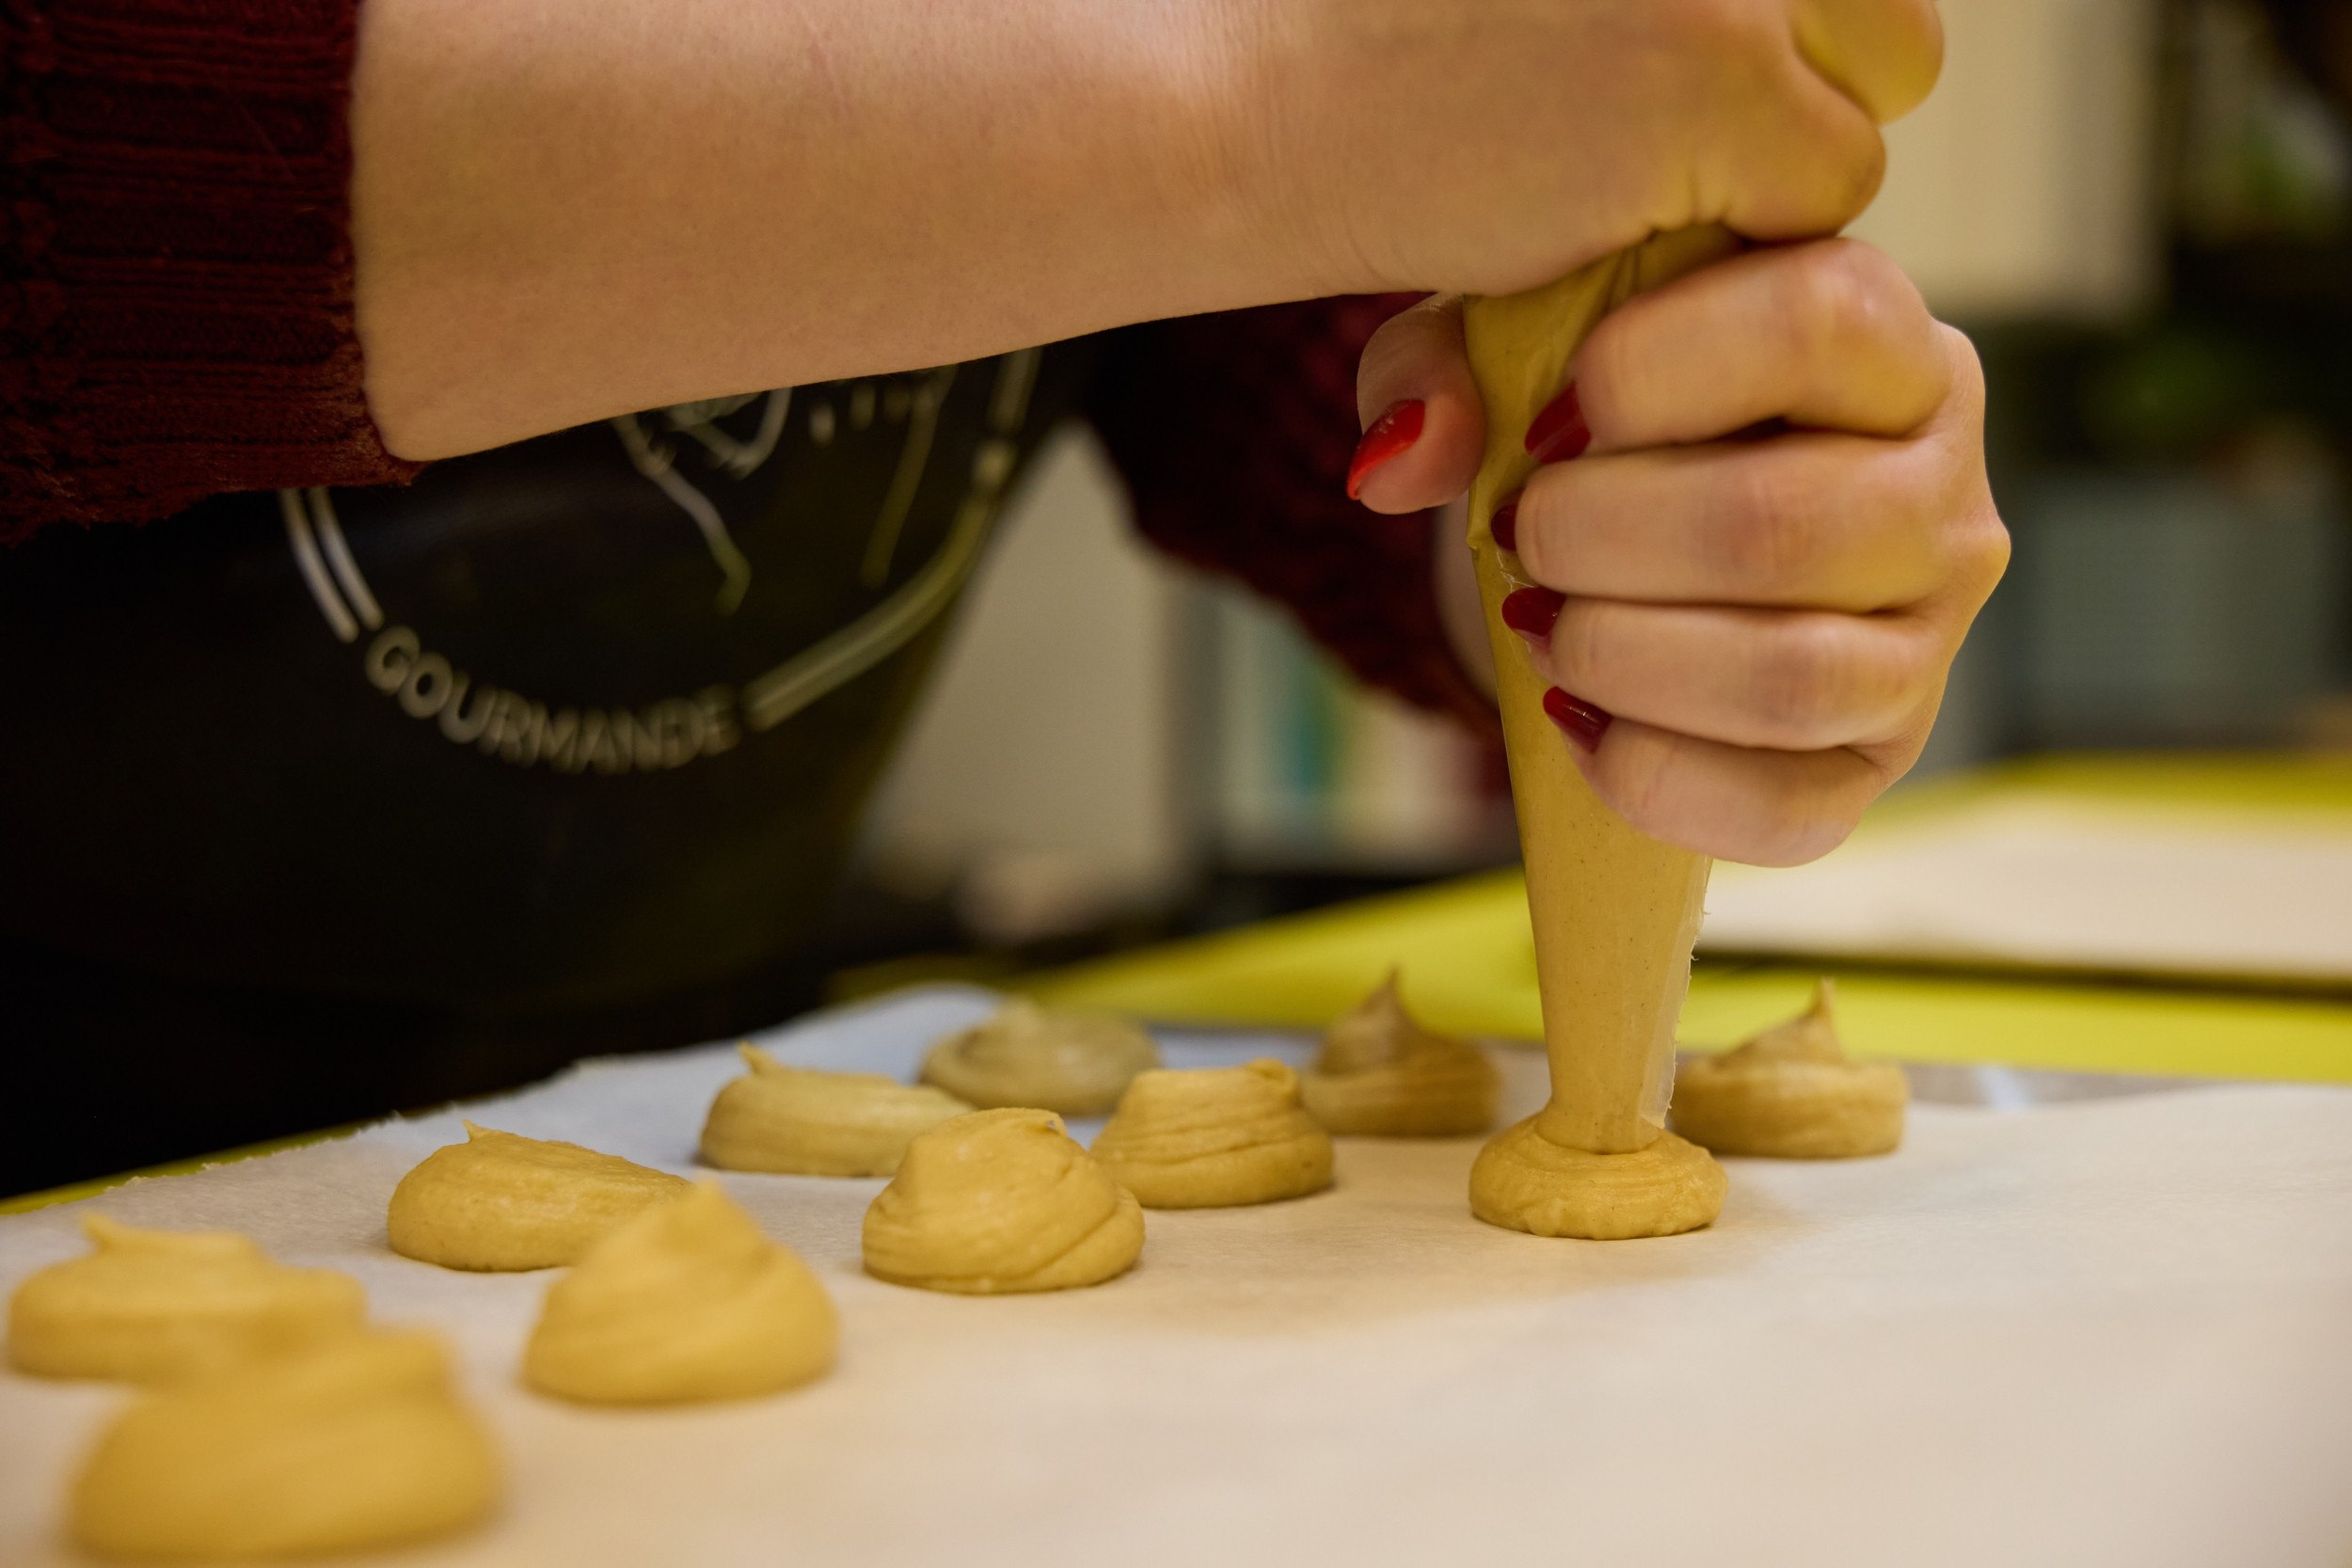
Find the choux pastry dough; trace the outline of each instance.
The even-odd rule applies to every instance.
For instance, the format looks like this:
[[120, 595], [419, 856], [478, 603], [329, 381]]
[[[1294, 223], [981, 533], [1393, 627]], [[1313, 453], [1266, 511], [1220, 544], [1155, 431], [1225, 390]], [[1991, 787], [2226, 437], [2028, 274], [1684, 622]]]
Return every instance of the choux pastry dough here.
[[885, 1281], [936, 1291], [977, 1294], [1051, 1291], [1100, 1284], [1127, 1271], [1138, 1257], [1145, 1237], [1142, 1213], [1134, 1196], [1120, 1188], [1096, 1160], [1068, 1136], [1057, 1115], [1030, 1108], [998, 1108], [960, 1116], [914, 1138], [897, 1175], [868, 1209], [862, 1227], [866, 1270]]
[[503, 1480], [491, 1439], [453, 1390], [448, 1355], [438, 1338], [423, 1333], [352, 1330], [288, 1351], [227, 1365], [149, 1395], [108, 1427], [73, 1485], [70, 1502], [71, 1530], [81, 1545], [100, 1553], [129, 1558], [238, 1560], [354, 1551], [394, 1545], [459, 1529], [485, 1518], [499, 1500]]
[[976, 1108], [937, 1087], [905, 1085], [877, 1074], [806, 1069], [787, 1066], [747, 1042], [738, 1047], [751, 1071], [723, 1086], [710, 1107], [701, 1137], [702, 1158], [716, 1167], [740, 1171], [844, 1177], [888, 1176], [895, 1172], [911, 1138], [944, 1120]]
[[1500, 1075], [1484, 1052], [1472, 1043], [1430, 1032], [1408, 1014], [1399, 994], [1397, 971], [1392, 970], [1377, 990], [1328, 1030], [1316, 1061], [1300, 1079], [1304, 1107], [1325, 1130], [1340, 1135], [1450, 1136], [1483, 1132], [1492, 1125], [1500, 1094]]
[[565, 1142], [536, 1140], [468, 1123], [469, 1142], [437, 1149], [403, 1177], [390, 1198], [387, 1219], [391, 1247], [404, 1256], [454, 1269], [488, 1272], [524, 1271], [576, 1263], [593, 1243], [652, 1204], [681, 1198], [691, 1186], [684, 1179]]
[[1615, 813], [1584, 778], [1574, 758], [1578, 744], [1605, 745], [1606, 718], [1551, 684], [1513, 626], [1512, 600], [1535, 587], [1518, 550], [1515, 500], [1544, 462], [1572, 455], [1581, 419], [1573, 397], [1578, 352], [1600, 319], [1636, 295], [1739, 252], [1740, 241], [1720, 227], [1663, 232], [1525, 293], [1465, 300], [1464, 343], [1486, 418], [1486, 447], [1468, 504], [1468, 539], [1496, 664], [1497, 690], [1521, 846], [1551, 1088], [1550, 1103], [1534, 1119], [1498, 1134], [1471, 1168], [1471, 1209], [1483, 1220], [1541, 1235], [1620, 1238], [1674, 1234], [1712, 1222], [1726, 1186], [1703, 1149], [1669, 1144], [1660, 1152], [1675, 1061], [1675, 1024], [1685, 995], [1710, 864], [1705, 856], [1646, 836]]
[[357, 1279], [332, 1270], [288, 1267], [274, 1260], [250, 1238], [234, 1232], [143, 1229], [91, 1212], [82, 1222], [93, 1252], [42, 1269], [23, 1282], [9, 1305], [8, 1360], [18, 1370], [48, 1376], [159, 1383], [359, 1326], [366, 1314], [366, 1297]]
[[1642, 1150], [1596, 1154], [1551, 1139], [1542, 1131], [1540, 1115], [1509, 1127], [1483, 1148], [1471, 1169], [1470, 1198], [1473, 1214], [1488, 1223], [1543, 1237], [1617, 1240], [1673, 1235], [1710, 1225], [1720, 1212], [1729, 1187], [1724, 1171], [1706, 1151], [1671, 1132], [1661, 1132]]
[[1303, 1109], [1297, 1074], [1279, 1062], [1263, 1058], [1236, 1068], [1148, 1071], [1137, 1076], [1092, 1147], [1096, 1159], [1147, 1208], [1172, 1209], [1249, 1205], [1311, 1194], [1328, 1187], [1334, 1179], [1331, 1136]]
[[721, 1400], [765, 1394], [813, 1380], [833, 1366], [838, 1340], [838, 1316], [821, 1283], [795, 1253], [765, 1237], [755, 1222], [713, 1181], [703, 1180], [679, 1201], [655, 1205], [596, 1243], [577, 1266], [551, 1284], [524, 1355], [523, 1380], [541, 1392], [589, 1403], [646, 1404]]
[[1834, 1027], [1834, 983], [1823, 978], [1806, 1013], [1766, 1031], [1728, 1053], [1690, 1062], [1679, 1073], [1671, 1112], [1675, 1131], [1719, 1154], [1803, 1159], [1849, 1158], [1890, 1153], [1901, 1141], [1908, 1100], [1908, 1083], [1900, 1068], [1889, 1063], [1857, 1063], [1847, 1058]]
[[1025, 997], [1012, 997], [990, 1020], [940, 1040], [925, 1059], [921, 1079], [981, 1108], [1018, 1106], [1050, 1110], [1068, 1117], [1095, 1116], [1110, 1110], [1138, 1072], [1160, 1066], [1161, 1056], [1148, 1033], [1130, 1021], [1108, 1013], [1043, 1007]]

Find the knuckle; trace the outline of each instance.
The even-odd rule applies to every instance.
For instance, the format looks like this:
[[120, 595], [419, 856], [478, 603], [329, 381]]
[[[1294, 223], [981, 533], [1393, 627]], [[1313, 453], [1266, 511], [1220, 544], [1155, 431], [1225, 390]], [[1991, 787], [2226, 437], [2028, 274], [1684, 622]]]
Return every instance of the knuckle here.
[[1851, 242], [1836, 242], [1809, 248], [1789, 271], [1783, 318], [1804, 361], [1818, 371], [1833, 371], [1850, 358], [1856, 345], [1874, 337], [1884, 309], [1885, 287], [1870, 250]]
[[1804, 750], [1822, 743], [1821, 737], [1858, 705], [1865, 681], [1850, 638], [1832, 616], [1793, 617], [1768, 637], [1751, 670], [1748, 705], [1765, 745], [1787, 750]]
[[1717, 545], [1724, 572], [1744, 591], [1776, 595], [1800, 579], [1820, 546], [1820, 524], [1814, 511], [1814, 498], [1772, 462], [1754, 461], [1742, 464], [1731, 485], [1730, 502], [1716, 513], [1720, 536]]
[[1544, 660], [1556, 682], [1569, 688], [1591, 687], [1593, 674], [1600, 666], [1607, 635], [1607, 607], [1570, 597], [1563, 606], [1552, 630]]
[[1576, 388], [1586, 420], [1596, 438], [1606, 442], [1621, 432], [1638, 426], [1646, 402], [1643, 384], [1655, 356], [1643, 351], [1642, 335], [1649, 312], [1629, 309], [1603, 319], [1578, 353], [1574, 372]]

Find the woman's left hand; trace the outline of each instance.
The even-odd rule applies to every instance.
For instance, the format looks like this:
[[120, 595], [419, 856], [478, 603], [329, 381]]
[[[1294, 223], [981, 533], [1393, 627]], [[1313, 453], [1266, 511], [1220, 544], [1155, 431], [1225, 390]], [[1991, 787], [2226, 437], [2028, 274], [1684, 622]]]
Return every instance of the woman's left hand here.
[[[1547, 590], [1518, 606], [1527, 653], [1549, 683], [1600, 715], [1598, 736], [1570, 741], [1581, 772], [1610, 806], [1645, 833], [1719, 857], [1764, 864], [1796, 864], [1822, 854], [1849, 834], [1865, 807], [1913, 766], [1926, 741], [1961, 640], [2005, 569], [2010, 543], [1990, 494], [1982, 452], [1982, 374], [1967, 339], [1932, 319], [1910, 280], [1873, 246], [1840, 239], [1752, 251], [1635, 299], [1602, 322], [1581, 351], [1573, 373], [1590, 444], [1537, 471], [1516, 501], [1517, 549], [1527, 572]], [[1484, 445], [1483, 416], [1463, 347], [1459, 301], [1437, 298], [1393, 319], [1371, 341], [1359, 371], [1359, 406], [1368, 425], [1403, 403], [1422, 404], [1418, 438], [1367, 438], [1354, 483], [1366, 505], [1393, 514], [1443, 504], [1466, 490]], [[1439, 573], [1453, 597], [1475, 593], [1465, 571]]]

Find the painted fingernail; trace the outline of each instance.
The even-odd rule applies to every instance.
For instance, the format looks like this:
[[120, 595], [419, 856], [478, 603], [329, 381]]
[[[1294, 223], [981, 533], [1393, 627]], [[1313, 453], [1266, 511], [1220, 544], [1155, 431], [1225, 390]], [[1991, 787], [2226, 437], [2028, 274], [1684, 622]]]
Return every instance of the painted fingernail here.
[[1565, 462], [1583, 454], [1592, 439], [1575, 383], [1571, 382], [1531, 423], [1524, 437], [1525, 450], [1543, 464]]
[[1518, 498], [1516, 494], [1499, 505], [1491, 516], [1489, 526], [1491, 538], [1499, 548], [1509, 551], [1517, 551], [1517, 531]]
[[1555, 591], [1540, 588], [1526, 588], [1514, 591], [1503, 599], [1500, 611], [1506, 626], [1534, 642], [1548, 641], [1565, 603], [1565, 595]]
[[1410, 448], [1422, 436], [1426, 409], [1422, 400], [1405, 400], [1394, 404], [1382, 413], [1363, 434], [1351, 458], [1345, 488], [1350, 499], [1359, 498], [1364, 482], [1373, 471]]
[[1549, 688], [1542, 698], [1545, 712], [1575, 743], [1587, 752], [1595, 752], [1613, 721], [1613, 715], [1558, 688]]

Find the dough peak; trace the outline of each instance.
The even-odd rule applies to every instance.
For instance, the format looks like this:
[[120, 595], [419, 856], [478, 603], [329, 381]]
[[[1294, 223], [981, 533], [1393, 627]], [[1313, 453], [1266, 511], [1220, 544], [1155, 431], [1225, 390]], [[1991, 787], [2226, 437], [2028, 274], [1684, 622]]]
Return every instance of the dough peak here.
[[1483, 1051], [1474, 1044], [1433, 1032], [1410, 1016], [1401, 998], [1398, 969], [1391, 969], [1380, 986], [1330, 1027], [1315, 1062], [1301, 1082], [1303, 1103], [1314, 1119], [1332, 1133], [1397, 1136], [1449, 1136], [1484, 1132], [1492, 1123], [1500, 1095], [1500, 1075]]
[[524, 1356], [524, 1381], [545, 1393], [589, 1402], [644, 1404], [733, 1399], [768, 1393], [811, 1381], [833, 1366], [838, 1340], [838, 1316], [821, 1283], [795, 1253], [765, 1237], [755, 1221], [711, 1180], [696, 1181], [684, 1198], [650, 1208], [595, 1243], [578, 1266], [551, 1285]]
[[784, 1064], [747, 1041], [737, 1047], [750, 1071], [723, 1085], [711, 1104], [701, 1138], [702, 1158], [718, 1168], [771, 1173], [846, 1177], [887, 1176], [895, 1172], [912, 1137], [974, 1107], [937, 1087], [904, 1085], [883, 1075], [803, 1069]]
[[1110, 1109], [1138, 1072], [1160, 1066], [1159, 1051], [1148, 1033], [1129, 1020], [1105, 1012], [1044, 1007], [1026, 997], [1013, 996], [990, 1020], [940, 1040], [927, 1056], [920, 1077], [977, 1107], [1037, 1107], [1068, 1116], [1092, 1116]]
[[1722, 1154], [1805, 1159], [1853, 1158], [1887, 1153], [1900, 1145], [1908, 1101], [1908, 1080], [1895, 1063], [1857, 1063], [1847, 1057], [1836, 1029], [1834, 983], [1822, 978], [1805, 1013], [1762, 1032], [1730, 1052], [1693, 1061], [1680, 1070], [1672, 1104], [1672, 1125], [1682, 1136]]
[[1303, 1196], [1327, 1188], [1334, 1178], [1331, 1137], [1303, 1108], [1298, 1076], [1279, 1060], [1260, 1059], [1235, 1068], [1147, 1071], [1137, 1076], [1095, 1143], [1094, 1151], [1113, 1177], [1147, 1208], [1168, 1209], [1241, 1206]]
[[1139, 1256], [1145, 1231], [1140, 1208], [1091, 1155], [1067, 1135], [1058, 1115], [1033, 1108], [996, 1108], [960, 1116], [914, 1138], [896, 1177], [868, 1208], [863, 1226], [864, 1259], [868, 1273], [893, 1283], [958, 1293], [1004, 1293], [1068, 1289], [1099, 1284], [1127, 1271]]
[[146, 1229], [91, 1212], [82, 1222], [94, 1251], [44, 1268], [24, 1280], [10, 1302], [8, 1354], [17, 1370], [46, 1376], [164, 1382], [358, 1326], [366, 1313], [365, 1294], [358, 1281], [334, 1270], [294, 1268], [275, 1261], [251, 1238], [236, 1232]]
[[691, 1186], [684, 1179], [565, 1142], [533, 1139], [466, 1122], [469, 1142], [437, 1149], [402, 1178], [388, 1206], [388, 1232], [392, 1249], [409, 1258], [455, 1269], [490, 1272], [523, 1271], [575, 1263], [594, 1242], [649, 1206], [681, 1197]]
[[446, 1348], [430, 1333], [352, 1330], [287, 1352], [214, 1370], [135, 1403], [108, 1428], [72, 1487], [72, 1531], [85, 1547], [119, 1556], [216, 1560], [352, 1551], [386, 1546], [448, 1532], [477, 1522], [493, 1508], [503, 1484], [493, 1443], [454, 1394]]

